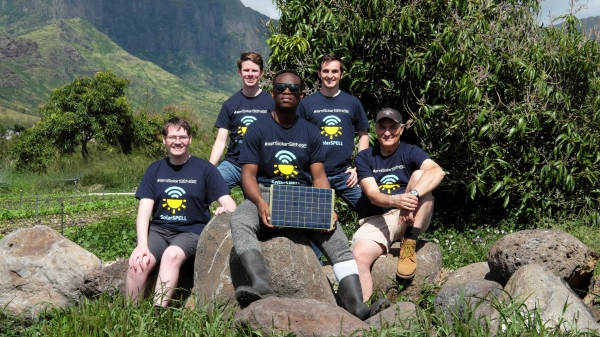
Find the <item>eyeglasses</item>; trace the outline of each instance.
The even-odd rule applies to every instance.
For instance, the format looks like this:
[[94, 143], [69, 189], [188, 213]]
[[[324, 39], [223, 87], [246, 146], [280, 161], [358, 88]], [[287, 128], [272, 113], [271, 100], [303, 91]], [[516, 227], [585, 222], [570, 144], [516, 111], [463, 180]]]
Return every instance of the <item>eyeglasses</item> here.
[[275, 90], [279, 92], [283, 92], [287, 89], [286, 88], [292, 93], [298, 93], [300, 89], [300, 85], [298, 84], [280, 83], [276, 83], [275, 86]]
[[171, 142], [173, 142], [177, 140], [184, 142], [188, 140], [189, 138], [189, 136], [167, 136], [166, 139]]

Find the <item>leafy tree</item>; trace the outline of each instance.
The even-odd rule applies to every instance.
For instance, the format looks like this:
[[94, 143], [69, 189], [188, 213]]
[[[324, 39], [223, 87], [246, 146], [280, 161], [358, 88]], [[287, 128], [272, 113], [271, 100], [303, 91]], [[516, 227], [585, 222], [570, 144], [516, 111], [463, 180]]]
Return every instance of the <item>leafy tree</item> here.
[[87, 143], [93, 139], [98, 142], [103, 142], [113, 145], [120, 144], [124, 152], [128, 153], [131, 149], [133, 115], [125, 94], [129, 81], [119, 77], [109, 71], [104, 72], [98, 72], [91, 78], [87, 77], [75, 78], [73, 82], [58, 89], [53, 90], [47, 102], [39, 108], [45, 124], [46, 135], [53, 142], [61, 153], [73, 152], [77, 146], [81, 144], [81, 153], [84, 158], [88, 157]]
[[448, 171], [447, 178], [442, 190], [452, 197], [453, 202], [469, 197], [486, 207], [485, 212], [521, 216], [529, 220], [534, 216], [581, 213], [591, 214], [599, 221], [600, 134], [596, 131], [600, 126], [600, 54], [597, 42], [586, 39], [577, 29], [577, 18], [567, 15], [558, 18], [567, 20], [562, 27], [540, 28], [535, 16], [539, 9], [538, 0], [426, 0], [418, 1], [396, 0], [276, 0], [282, 17], [268, 42], [272, 50], [270, 62], [273, 69], [296, 67], [304, 74], [309, 90], [315, 87], [317, 59], [325, 53], [334, 52], [343, 57], [347, 66], [342, 86], [360, 99], [372, 118], [379, 109], [389, 106], [402, 109], [406, 119], [414, 119], [413, 131], [422, 147]]
[[52, 142], [45, 136], [45, 126], [43, 122], [40, 122], [31, 128], [24, 131], [19, 135], [14, 136], [12, 140], [12, 149], [10, 156], [17, 171], [28, 171], [40, 173], [44, 172], [51, 160], [57, 156], [57, 151]]

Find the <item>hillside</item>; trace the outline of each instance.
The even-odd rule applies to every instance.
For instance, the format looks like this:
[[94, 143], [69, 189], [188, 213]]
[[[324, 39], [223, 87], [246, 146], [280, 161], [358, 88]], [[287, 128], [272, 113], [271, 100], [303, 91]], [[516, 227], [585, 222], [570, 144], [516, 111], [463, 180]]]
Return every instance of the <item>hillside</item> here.
[[589, 33], [591, 38], [597, 40], [599, 36], [600, 30], [600, 16], [596, 16], [594, 17], [589, 17], [580, 19], [582, 27], [585, 32]]
[[[267, 54], [268, 50], [265, 41], [266, 31], [259, 21], [268, 21], [267, 17], [245, 6], [238, 0], [126, 0], [122, 1], [100, 0], [91, 1], [75, 0], [3, 0], [0, 4], [2, 11], [0, 15], [0, 33], [20, 36], [27, 32], [60, 19], [83, 18], [129, 53], [144, 60], [152, 61], [164, 69], [183, 78], [187, 81], [217, 87], [230, 92], [232, 83], [231, 76], [222, 73], [230, 70], [238, 55], [245, 50], [257, 50]], [[211, 69], [214, 73], [206, 74], [205, 69]]]
[[0, 105], [22, 112], [37, 111], [37, 106], [45, 101], [51, 90], [73, 80], [74, 76], [92, 76], [96, 71], [109, 69], [119, 75], [131, 81], [129, 95], [132, 105], [136, 109], [143, 107], [156, 111], [169, 104], [179, 104], [193, 107], [201, 119], [209, 119], [209, 125], [214, 120], [222, 102], [227, 97], [227, 93], [207, 90], [198, 85], [188, 83], [148, 61], [144, 61], [126, 52], [107, 37], [82, 19], [61, 20], [23, 35], [15, 41], [32, 46], [31, 50], [14, 57], [5, 57], [0, 60], [0, 70], [13, 80], [0, 81]]
[[126, 0], [119, 2], [104, 0], [90, 1], [74, 0], [2, 0], [0, 4], [0, 108], [33, 115], [38, 115], [38, 106], [46, 100], [51, 90], [67, 83], [77, 76], [92, 76], [96, 71], [109, 69], [131, 81], [130, 98], [134, 108], [144, 107], [156, 111], [168, 104], [181, 104], [191, 106], [201, 119], [212, 125], [222, 102], [240, 86], [235, 67], [235, 61], [241, 52], [247, 50], [258, 50], [268, 55], [265, 30], [260, 21], [268, 18], [245, 6], [238, 0], [211, 0], [207, 1], [189, 0]]

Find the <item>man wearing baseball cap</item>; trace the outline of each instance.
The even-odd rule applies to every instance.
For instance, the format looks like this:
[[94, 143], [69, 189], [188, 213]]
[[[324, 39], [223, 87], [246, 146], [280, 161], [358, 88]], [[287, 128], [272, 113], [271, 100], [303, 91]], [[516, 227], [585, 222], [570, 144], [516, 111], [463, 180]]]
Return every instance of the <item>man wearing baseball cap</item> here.
[[401, 240], [401, 249], [396, 275], [402, 279], [409, 279], [414, 276], [416, 268], [416, 244], [419, 235], [427, 229], [432, 216], [433, 204], [432, 190], [436, 188], [444, 178], [445, 174], [441, 167], [437, 164], [421, 149], [417, 146], [401, 142], [400, 137], [404, 129], [402, 117], [396, 109], [386, 108], [378, 113], [375, 120], [375, 128], [379, 144], [361, 152], [356, 156], [355, 162], [357, 169], [358, 180], [363, 192], [357, 206], [360, 219], [360, 227], [353, 237], [353, 254], [357, 263], [364, 301], [373, 293], [370, 267], [378, 257], [387, 253], [393, 242]]

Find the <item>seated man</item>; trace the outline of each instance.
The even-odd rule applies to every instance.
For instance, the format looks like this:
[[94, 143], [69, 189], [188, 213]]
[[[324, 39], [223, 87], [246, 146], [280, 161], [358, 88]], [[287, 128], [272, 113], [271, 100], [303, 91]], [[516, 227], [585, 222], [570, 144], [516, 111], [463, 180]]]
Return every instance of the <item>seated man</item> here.
[[[303, 85], [301, 78], [296, 72], [285, 70], [276, 74], [273, 80], [273, 94], [275, 101], [275, 110], [258, 123], [254, 123], [247, 129], [239, 161], [242, 165], [242, 182], [244, 192], [248, 199], [243, 201], [233, 214], [231, 220], [231, 229], [234, 248], [252, 282], [252, 286], [238, 286], [234, 295], [243, 307], [257, 300], [275, 295], [271, 287], [271, 275], [261, 251], [261, 247], [257, 238], [259, 231], [272, 227], [269, 223], [269, 185], [274, 184], [282, 184], [330, 188], [323, 164], [325, 159], [318, 129], [308, 122], [297, 117], [296, 108], [302, 97], [300, 90]], [[363, 303], [357, 267], [342, 229], [338, 226], [334, 230], [327, 232], [302, 229], [319, 248], [333, 265], [334, 272], [339, 282], [338, 295], [345, 309], [359, 318], [365, 320], [390, 304], [385, 299], [379, 299], [369, 308]], [[293, 171], [280, 170], [282, 153], [285, 157], [286, 166], [293, 166]]]
[[399, 142], [404, 127], [400, 113], [394, 109], [386, 108], [377, 113], [375, 129], [379, 144], [356, 155], [356, 164], [359, 183], [364, 193], [358, 204], [361, 226], [353, 236], [353, 254], [358, 266], [364, 301], [372, 295], [372, 281], [370, 268], [376, 259], [387, 252], [393, 242], [402, 240], [400, 256], [396, 273], [399, 278], [408, 279], [413, 278], [416, 268], [416, 244], [419, 234], [427, 229], [431, 219], [433, 207], [433, 199], [431, 191], [437, 187], [446, 175], [441, 167], [428, 157], [426, 153], [417, 146]]
[[182, 118], [176, 117], [167, 121], [162, 128], [163, 142], [166, 146], [169, 157], [152, 163], [146, 170], [135, 197], [140, 200], [137, 218], [137, 245], [129, 258], [129, 269], [126, 281], [126, 292], [134, 302], [138, 301], [145, 288], [149, 274], [159, 265], [158, 276], [155, 288], [155, 305], [164, 307], [168, 305], [177, 285], [181, 265], [187, 260], [193, 261], [199, 236], [210, 219], [209, 204], [216, 199], [221, 206], [215, 211], [215, 215], [225, 212], [233, 212], [237, 206], [229, 194], [229, 189], [218, 170], [209, 162], [189, 154], [188, 149], [192, 139], [190, 135], [190, 125]]

